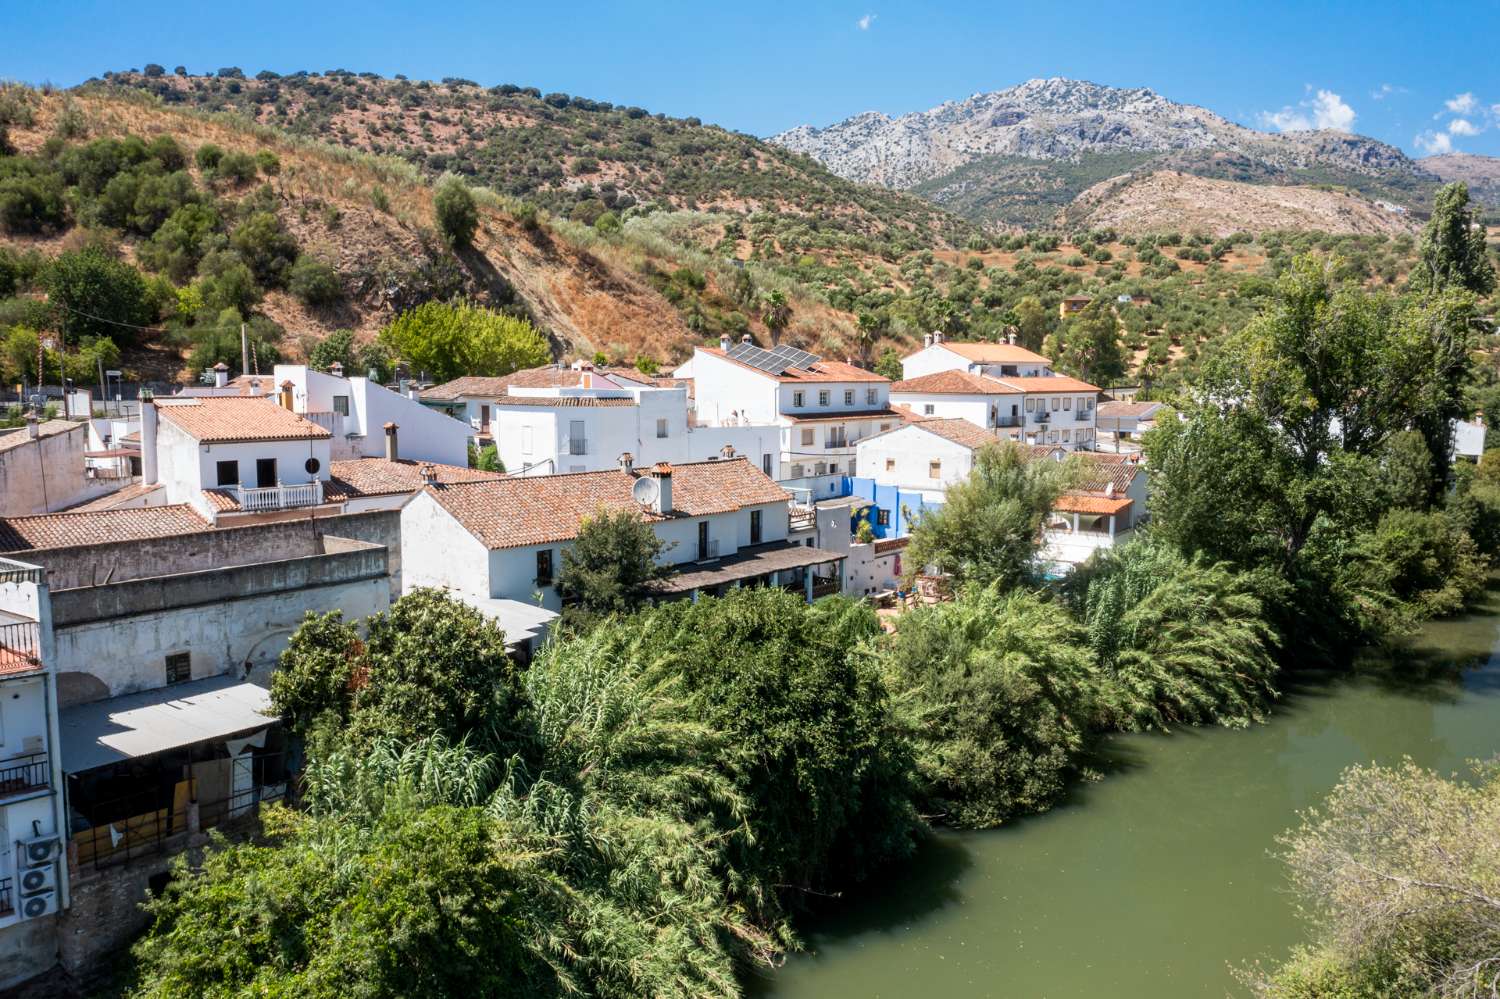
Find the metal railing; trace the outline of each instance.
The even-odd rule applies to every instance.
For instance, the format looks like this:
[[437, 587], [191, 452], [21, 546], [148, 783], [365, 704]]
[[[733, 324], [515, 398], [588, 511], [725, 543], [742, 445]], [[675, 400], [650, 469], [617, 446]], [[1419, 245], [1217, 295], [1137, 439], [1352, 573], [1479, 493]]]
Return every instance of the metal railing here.
[[1033, 414], [1033, 422], [1044, 423], [1050, 421], [1050, 411], [1043, 410]]
[[1011, 427], [1018, 427], [1022, 425], [1022, 419], [1018, 416], [1005, 415], [1003, 416], [997, 416], [994, 421], [994, 426], [1002, 428]]
[[38, 623], [29, 621], [0, 624], [0, 674], [20, 672], [41, 667], [41, 637]]
[[51, 777], [50, 759], [48, 753], [29, 753], [0, 761], [0, 799], [12, 796], [49, 788]]
[[566, 453], [571, 456], [580, 456], [588, 454], [587, 439], [569, 438], [567, 444], [567, 448]]
[[45, 573], [43, 569], [34, 565], [9, 559], [0, 558], [0, 583], [29, 583], [40, 584], [45, 581]]
[[261, 511], [278, 510], [317, 505], [322, 502], [322, 480], [314, 480], [308, 483], [267, 487], [237, 487], [238, 502], [245, 511]]

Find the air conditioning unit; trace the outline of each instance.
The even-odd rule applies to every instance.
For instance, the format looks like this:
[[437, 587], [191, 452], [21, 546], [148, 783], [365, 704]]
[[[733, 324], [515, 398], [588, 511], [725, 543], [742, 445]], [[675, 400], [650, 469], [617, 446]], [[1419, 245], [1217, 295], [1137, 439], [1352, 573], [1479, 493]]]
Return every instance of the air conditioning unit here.
[[21, 868], [40, 867], [54, 863], [62, 856], [61, 840], [56, 836], [43, 836], [18, 841], [18, 863]]
[[19, 894], [24, 898], [46, 892], [50, 893], [57, 889], [57, 867], [54, 863], [49, 865], [21, 870], [18, 875]]
[[22, 898], [19, 904], [19, 915], [21, 919], [33, 919], [56, 913], [59, 908], [59, 897], [57, 891], [53, 890]]

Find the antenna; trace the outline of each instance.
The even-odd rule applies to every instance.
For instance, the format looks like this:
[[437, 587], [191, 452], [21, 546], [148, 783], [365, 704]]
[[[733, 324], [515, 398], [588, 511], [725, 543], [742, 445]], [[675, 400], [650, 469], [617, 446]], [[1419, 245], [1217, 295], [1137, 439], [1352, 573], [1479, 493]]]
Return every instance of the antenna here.
[[632, 488], [632, 495], [635, 501], [644, 506], [654, 506], [659, 495], [659, 483], [653, 478], [646, 475], [636, 480]]

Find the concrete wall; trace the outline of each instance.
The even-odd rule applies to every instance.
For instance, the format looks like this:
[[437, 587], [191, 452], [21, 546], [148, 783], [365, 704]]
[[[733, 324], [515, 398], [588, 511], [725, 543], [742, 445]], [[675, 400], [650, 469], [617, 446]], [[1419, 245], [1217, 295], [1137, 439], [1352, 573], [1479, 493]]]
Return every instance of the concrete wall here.
[[0, 930], [0, 989], [7, 989], [47, 972], [57, 964], [59, 955], [58, 915], [15, 923]]
[[[73, 429], [49, 435], [0, 451], [0, 517], [25, 516], [57, 511], [109, 493], [123, 483], [118, 481], [89, 479], [86, 475], [84, 453], [88, 446], [89, 424], [79, 422]], [[27, 430], [12, 431], [24, 437]], [[5, 439], [14, 439], [10, 433]]]
[[[778, 384], [779, 412], [784, 415], [828, 415], [840, 412], [855, 412], [883, 408], [889, 404], [889, 382], [787, 382]], [[703, 398], [698, 388], [699, 400]]]
[[401, 538], [406, 549], [403, 560], [403, 586], [406, 591], [422, 586], [443, 587], [481, 597], [491, 597], [490, 554], [481, 543], [440, 506], [428, 492], [420, 492], [400, 512]]
[[326, 534], [376, 543], [388, 547], [392, 592], [399, 596], [401, 520], [399, 512], [391, 511], [311, 518], [306, 511], [295, 511], [292, 520], [202, 531], [163, 538], [27, 552], [24, 559], [47, 570], [49, 584], [53, 591], [120, 581], [301, 557], [320, 550], [320, 538]]

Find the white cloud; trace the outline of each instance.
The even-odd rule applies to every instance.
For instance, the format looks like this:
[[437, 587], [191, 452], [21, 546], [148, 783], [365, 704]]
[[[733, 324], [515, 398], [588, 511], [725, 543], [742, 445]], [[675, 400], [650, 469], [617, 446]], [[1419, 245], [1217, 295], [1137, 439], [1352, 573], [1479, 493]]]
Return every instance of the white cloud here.
[[1419, 151], [1428, 155], [1438, 155], [1451, 153], [1453, 149], [1451, 138], [1447, 133], [1427, 131], [1414, 136], [1414, 144]]
[[1357, 117], [1356, 113], [1337, 93], [1321, 88], [1311, 99], [1302, 101], [1294, 107], [1288, 106], [1276, 112], [1262, 112], [1259, 116], [1263, 126], [1286, 132], [1328, 129], [1345, 132], [1350, 131]]
[[1444, 102], [1446, 107], [1453, 114], [1464, 115], [1471, 114], [1479, 107], [1479, 103], [1471, 92], [1467, 92], [1458, 95]]
[[871, 13], [867, 13], [858, 19], [856, 23], [859, 30], [864, 31], [868, 31], [876, 19], [878, 15]]
[[1474, 136], [1479, 134], [1481, 129], [1468, 120], [1463, 118], [1455, 118], [1448, 123], [1448, 132], [1453, 135], [1462, 136]]
[[1370, 92], [1370, 97], [1374, 100], [1382, 100], [1391, 95], [1407, 93], [1407, 88], [1387, 83], [1383, 83], [1376, 89]]

